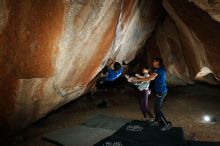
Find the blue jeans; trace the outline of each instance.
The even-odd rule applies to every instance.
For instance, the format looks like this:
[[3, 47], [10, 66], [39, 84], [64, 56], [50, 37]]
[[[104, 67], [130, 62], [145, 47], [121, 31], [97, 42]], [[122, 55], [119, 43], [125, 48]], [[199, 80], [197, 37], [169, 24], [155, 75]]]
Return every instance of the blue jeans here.
[[156, 94], [155, 97], [154, 114], [155, 112], [155, 121], [161, 121], [166, 124], [167, 123], [167, 119], [166, 118], [161, 110], [162, 106], [162, 104], [167, 94], [168, 93], [165, 93], [161, 94]]

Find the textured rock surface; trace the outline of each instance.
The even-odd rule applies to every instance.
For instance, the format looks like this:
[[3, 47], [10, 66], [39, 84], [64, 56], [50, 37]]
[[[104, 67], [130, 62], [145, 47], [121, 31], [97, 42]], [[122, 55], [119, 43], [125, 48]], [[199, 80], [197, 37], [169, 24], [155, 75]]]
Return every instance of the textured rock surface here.
[[182, 46], [180, 40], [178, 32], [174, 23], [169, 16], [167, 16], [162, 24], [159, 25], [156, 31], [156, 34], [155, 39], [159, 49], [161, 56], [164, 60], [164, 62], [167, 68], [167, 79], [169, 84], [176, 85], [185, 85], [190, 83], [189, 73], [188, 68], [186, 63]]
[[15, 1], [9, 0], [0, 0], [0, 63], [1, 67], [0, 78], [0, 89], [1, 93], [0, 108], [0, 128], [7, 131], [5, 134], [15, 131], [28, 125], [68, 102], [75, 99], [85, 92], [89, 83], [103, 67], [109, 57], [113, 58], [120, 62], [123, 60], [128, 61], [132, 60], [142, 45], [147, 39], [155, 28], [160, 12], [159, 13], [160, 6], [153, 0], [142, 1], [132, 0], [118, 0], [41, 0], [34, 1], [28, 0], [19, 0]]
[[220, 8], [219, 10], [220, 6], [220, 1], [218, 0], [203, 0], [205, 1], [197, 0], [193, 0], [190, 2], [192, 2], [205, 11], [214, 19], [219, 22], [220, 22]]
[[[164, 0], [163, 3], [164, 7], [168, 14], [163, 21], [157, 28], [155, 35], [155, 39], [153, 42], [149, 40], [147, 47], [149, 53], [149, 57], [154, 56], [158, 54], [164, 58], [165, 64], [167, 68], [168, 78], [168, 83], [174, 85], [184, 85], [192, 83], [196, 80], [203, 81], [211, 84], [215, 84], [219, 83], [220, 77], [219, 58], [220, 60], [220, 23], [215, 20], [219, 20], [219, 2], [213, 1], [209, 3], [204, 1], [203, 2], [194, 0], [193, 1], [183, 0], [179, 1], [171, 0]], [[158, 46], [155, 46], [150, 45], [154, 43]], [[203, 10], [208, 10], [208, 14], [206, 11]]]

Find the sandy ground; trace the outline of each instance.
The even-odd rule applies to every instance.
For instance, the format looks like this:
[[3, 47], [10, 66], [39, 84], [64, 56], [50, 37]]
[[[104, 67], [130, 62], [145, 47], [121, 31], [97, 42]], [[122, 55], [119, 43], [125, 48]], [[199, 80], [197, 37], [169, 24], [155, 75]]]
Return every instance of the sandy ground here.
[[[142, 119], [141, 113], [139, 109], [136, 92], [130, 89], [124, 89], [120, 90], [108, 91], [104, 96], [110, 99], [110, 103], [107, 108], [99, 108], [95, 105], [103, 95], [102, 93], [95, 94], [95, 98], [92, 99], [85, 95], [77, 100], [70, 103], [59, 110], [51, 114], [35, 123], [29, 127], [20, 132], [16, 135], [10, 138], [8, 143], [4, 145], [19, 146], [54, 146], [54, 144], [47, 142], [42, 139], [42, 135], [55, 130], [60, 129], [67, 127], [72, 127], [78, 125], [85, 122], [90, 118], [98, 113], [114, 117], [123, 117], [133, 119]], [[173, 126], [179, 127], [183, 127], [186, 139], [190, 140], [211, 141], [220, 141], [220, 88], [215, 86], [215, 87], [203, 85], [190, 85], [192, 86], [170, 88], [166, 99], [163, 106], [163, 110], [168, 119], [172, 122]], [[210, 115], [215, 118], [215, 122], [209, 123], [203, 123], [202, 120], [203, 115]], [[153, 97], [151, 97], [150, 100], [151, 109], [153, 109]]]

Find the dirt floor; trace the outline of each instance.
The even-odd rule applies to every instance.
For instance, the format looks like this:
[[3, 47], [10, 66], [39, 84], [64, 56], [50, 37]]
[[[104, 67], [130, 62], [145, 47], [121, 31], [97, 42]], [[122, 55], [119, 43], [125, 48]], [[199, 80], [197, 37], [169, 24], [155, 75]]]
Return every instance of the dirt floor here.
[[[35, 123], [29, 127], [20, 132], [15, 136], [11, 137], [9, 142], [5, 145], [18, 146], [54, 146], [54, 144], [47, 142], [42, 139], [42, 135], [55, 130], [67, 127], [72, 127], [80, 124], [87, 121], [90, 118], [98, 113], [113, 117], [121, 117], [133, 119], [142, 119], [142, 117], [137, 100], [137, 96], [135, 90], [129, 89], [108, 91], [104, 96], [110, 99], [109, 105], [105, 108], [98, 108], [96, 105], [102, 96], [103, 98], [103, 93], [99, 93], [95, 94], [95, 99], [85, 95], [74, 101], [65, 106], [59, 110], [51, 114]], [[204, 85], [198, 84], [200, 85], [192, 85], [185, 87], [176, 87], [170, 88], [166, 99], [163, 106], [163, 110], [166, 115], [170, 121], [172, 121], [173, 126], [183, 127], [186, 139], [190, 140], [211, 141], [220, 141], [220, 88], [211, 86]], [[209, 115], [214, 118], [214, 122], [208, 123], [203, 123], [202, 119], [204, 115]], [[153, 104], [153, 97], [151, 97], [150, 101], [151, 109]]]

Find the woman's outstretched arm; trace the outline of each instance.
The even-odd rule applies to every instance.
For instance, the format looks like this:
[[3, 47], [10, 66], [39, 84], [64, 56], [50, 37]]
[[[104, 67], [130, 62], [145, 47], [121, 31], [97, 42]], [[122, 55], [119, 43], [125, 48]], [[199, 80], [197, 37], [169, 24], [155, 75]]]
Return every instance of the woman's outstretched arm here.
[[141, 82], [154, 80], [158, 74], [156, 73], [152, 73], [149, 77], [141, 78], [133, 78], [129, 79], [129, 82]]

